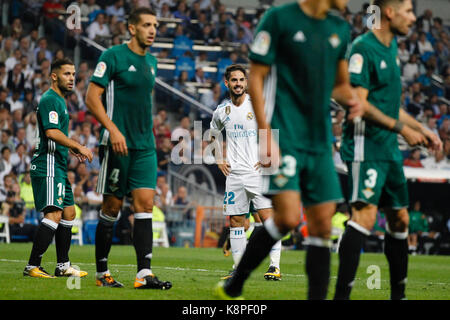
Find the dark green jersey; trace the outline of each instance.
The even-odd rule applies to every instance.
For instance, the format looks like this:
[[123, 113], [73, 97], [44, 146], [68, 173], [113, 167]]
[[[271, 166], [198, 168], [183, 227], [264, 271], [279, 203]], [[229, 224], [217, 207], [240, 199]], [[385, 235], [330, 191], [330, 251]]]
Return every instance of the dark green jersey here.
[[60, 175], [65, 175], [67, 171], [68, 148], [58, 144], [54, 141], [47, 138], [45, 131], [49, 129], [58, 129], [67, 136], [69, 132], [69, 116], [64, 98], [57, 94], [53, 89], [50, 89], [41, 96], [37, 110], [38, 136], [35, 152], [31, 161], [31, 174], [34, 176], [41, 176], [54, 177]]
[[350, 27], [347, 22], [330, 12], [325, 19], [315, 19], [305, 14], [297, 2], [270, 8], [259, 23], [249, 57], [253, 62], [271, 65], [271, 71], [265, 80], [264, 93], [266, 103], [265, 107], [272, 129], [279, 129], [279, 142], [282, 149], [292, 148], [318, 153], [329, 152], [332, 139], [331, 132], [330, 102], [331, 92], [335, 84], [338, 62], [345, 58], [346, 51], [350, 40]]
[[[127, 44], [114, 46], [103, 52], [99, 60], [93, 75], [91, 81], [105, 88], [103, 98], [103, 102], [108, 116], [116, 125], [120, 131], [126, 138], [127, 147], [131, 149], [151, 149], [155, 148], [154, 136], [152, 129], [153, 125], [152, 116], [152, 92], [155, 82], [155, 78], [157, 67], [157, 59], [149, 53], [144, 56], [139, 55], [130, 50]], [[103, 146], [109, 144], [109, 132], [103, 128], [101, 132], [100, 142]]]
[[[368, 32], [354, 40], [350, 53], [349, 68], [352, 86], [363, 87], [369, 91], [368, 101], [388, 116], [398, 120], [402, 93], [400, 63], [398, 57], [396, 40], [394, 38], [388, 48], [381, 43], [372, 32]], [[399, 160], [403, 159], [398, 147], [397, 133], [384, 129], [370, 121], [362, 121], [356, 125], [348, 122], [344, 125], [343, 140], [341, 148], [341, 153], [343, 161], [388, 160]]]

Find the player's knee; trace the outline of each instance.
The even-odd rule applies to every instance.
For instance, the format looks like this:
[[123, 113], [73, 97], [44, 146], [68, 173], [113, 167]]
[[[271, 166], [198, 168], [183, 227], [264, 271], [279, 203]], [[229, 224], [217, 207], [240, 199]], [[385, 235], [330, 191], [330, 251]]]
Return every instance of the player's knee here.
[[331, 225], [331, 221], [320, 220], [318, 221], [313, 222], [315, 223], [310, 223], [308, 220], [308, 229], [310, 236], [326, 239], [330, 238], [331, 234], [332, 227]]
[[298, 225], [300, 222], [300, 221], [299, 217], [292, 215], [288, 215], [277, 221], [276, 222], [277, 225], [282, 233], [286, 233], [298, 226]]
[[146, 212], [148, 213], [153, 211], [153, 206], [154, 204], [152, 199], [144, 199], [146, 200], [137, 201], [136, 200], [134, 204], [135, 212]]
[[117, 205], [111, 204], [107, 204], [109, 205], [103, 205], [102, 208], [102, 213], [107, 216], [116, 218], [119, 214], [121, 208], [122, 207]]

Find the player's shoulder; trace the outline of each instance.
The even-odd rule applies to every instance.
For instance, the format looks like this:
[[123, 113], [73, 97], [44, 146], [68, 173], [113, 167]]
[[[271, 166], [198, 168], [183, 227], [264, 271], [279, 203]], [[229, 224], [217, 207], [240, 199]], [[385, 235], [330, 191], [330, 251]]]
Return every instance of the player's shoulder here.
[[352, 49], [366, 50], [370, 49], [372, 46], [374, 41], [371, 32], [367, 32], [355, 38], [352, 44]]
[[333, 10], [332, 10], [328, 12], [327, 17], [327, 18], [334, 26], [336, 28], [339, 30], [343, 30], [345, 32], [350, 32], [351, 28], [351, 25], [342, 17], [336, 12]]
[[231, 102], [231, 100], [230, 99], [226, 99], [224, 100], [216, 107], [215, 112], [224, 112], [226, 108], [226, 106], [229, 106]]
[[43, 93], [39, 102], [40, 105], [45, 105], [58, 103], [61, 101], [62, 97], [59, 96], [55, 91], [50, 88], [45, 92]]

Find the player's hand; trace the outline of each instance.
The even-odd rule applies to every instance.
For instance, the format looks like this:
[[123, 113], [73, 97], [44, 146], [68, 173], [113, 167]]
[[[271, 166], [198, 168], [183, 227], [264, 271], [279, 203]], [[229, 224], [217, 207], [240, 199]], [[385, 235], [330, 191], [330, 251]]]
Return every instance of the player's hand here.
[[406, 125], [405, 124], [400, 132], [400, 133], [406, 141], [410, 146], [415, 146], [419, 145], [428, 146], [429, 142], [426, 136], [420, 132], [413, 129]]
[[356, 123], [360, 121], [361, 121], [362, 117], [364, 114], [367, 106], [362, 102], [355, 92], [352, 92], [352, 98], [348, 100], [347, 100], [346, 104], [348, 107], [348, 120], [353, 122]]
[[423, 132], [424, 135], [428, 141], [428, 147], [433, 150], [436, 151], [441, 151], [443, 148], [443, 144], [440, 138], [436, 134], [429, 130], [428, 129], [424, 129]]
[[83, 162], [83, 161], [87, 160], [91, 163], [93, 159], [93, 155], [91, 150], [84, 146], [81, 146], [75, 149], [72, 149], [72, 152], [76, 155], [79, 160]]
[[110, 131], [110, 140], [113, 151], [115, 153], [122, 156], [127, 156], [128, 154], [128, 150], [125, 137], [123, 135], [116, 127], [115, 129]]
[[226, 176], [228, 176], [231, 172], [231, 167], [229, 163], [225, 161], [225, 162], [218, 164], [218, 166], [222, 173]]
[[79, 152], [73, 149], [69, 149], [69, 152], [78, 159], [79, 162], [84, 162], [86, 159], [86, 157], [85, 157], [80, 154], [76, 152]]

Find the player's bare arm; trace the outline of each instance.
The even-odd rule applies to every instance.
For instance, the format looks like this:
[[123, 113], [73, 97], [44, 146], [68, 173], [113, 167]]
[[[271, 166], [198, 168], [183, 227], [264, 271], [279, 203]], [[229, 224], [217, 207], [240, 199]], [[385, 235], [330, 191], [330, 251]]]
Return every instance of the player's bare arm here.
[[88, 109], [101, 124], [109, 131], [110, 135], [110, 140], [112, 148], [114, 152], [120, 155], [128, 155], [128, 150], [125, 137], [123, 135], [117, 127], [113, 122], [106, 114], [105, 109], [101, 100], [101, 97], [104, 91], [104, 88], [90, 81], [87, 91], [86, 96], [86, 105]]
[[361, 102], [350, 83], [350, 77], [348, 71], [348, 62], [345, 60], [340, 60], [338, 64], [335, 85], [333, 89], [332, 96], [337, 102], [343, 106], [348, 108], [348, 120], [354, 120], [360, 118], [364, 114], [363, 106]]
[[75, 141], [69, 138], [62, 132], [58, 129], [47, 129], [45, 132], [48, 139], [50, 139], [63, 146], [67, 147], [77, 156], [79, 160], [83, 161], [87, 159], [90, 163], [92, 161], [93, 157], [91, 150], [81, 145]]
[[395, 119], [386, 115], [382, 112], [375, 106], [369, 103], [367, 99], [369, 92], [366, 88], [360, 87], [355, 88], [355, 89], [358, 96], [364, 104], [364, 118], [370, 121], [374, 122], [383, 127], [391, 131], [395, 131], [402, 135], [408, 144], [412, 146], [424, 144], [423, 145], [429, 144], [426, 138], [421, 132], [415, 130], [408, 125], [402, 122], [402, 119], [398, 120]]
[[250, 64], [248, 92], [252, 100], [253, 109], [258, 126], [259, 133], [261, 134], [261, 130], [265, 130], [267, 143], [265, 146], [260, 144], [260, 148], [262, 151], [260, 165], [263, 167], [267, 167], [274, 165], [273, 160], [276, 159], [279, 161], [280, 153], [278, 146], [273, 139], [270, 129], [270, 126], [267, 121], [264, 106], [265, 106], [265, 102], [263, 94], [264, 82], [265, 77], [270, 73], [270, 66], [258, 63], [252, 62]]

